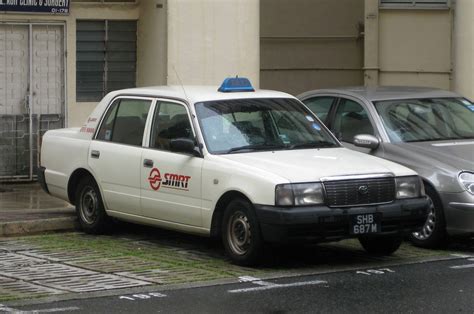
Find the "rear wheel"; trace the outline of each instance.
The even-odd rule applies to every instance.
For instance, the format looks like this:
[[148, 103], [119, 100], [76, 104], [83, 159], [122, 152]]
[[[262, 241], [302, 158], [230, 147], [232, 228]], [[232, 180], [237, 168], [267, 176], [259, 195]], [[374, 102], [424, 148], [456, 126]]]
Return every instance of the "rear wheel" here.
[[263, 240], [261, 236], [259, 224], [251, 203], [244, 199], [238, 198], [230, 202], [226, 208], [224, 213], [222, 227], [222, 239], [227, 254], [235, 264], [248, 266], [257, 264], [261, 260], [263, 247]]
[[94, 234], [99, 234], [105, 232], [110, 225], [110, 219], [106, 213], [104, 207], [100, 192], [96, 182], [92, 177], [87, 176], [87, 177], [82, 178], [78, 185], [76, 192], [76, 210], [81, 228], [87, 233]]
[[420, 247], [429, 248], [435, 248], [440, 246], [446, 239], [446, 227], [445, 220], [443, 212], [442, 204], [436, 193], [433, 188], [429, 186], [425, 186], [427, 195], [430, 201], [430, 207], [427, 219], [424, 225], [421, 230], [414, 232], [410, 235], [410, 241], [415, 245]]
[[380, 236], [362, 237], [358, 239], [364, 249], [370, 254], [383, 255], [390, 255], [396, 251], [400, 246], [402, 242], [402, 235], [392, 235], [388, 236]]

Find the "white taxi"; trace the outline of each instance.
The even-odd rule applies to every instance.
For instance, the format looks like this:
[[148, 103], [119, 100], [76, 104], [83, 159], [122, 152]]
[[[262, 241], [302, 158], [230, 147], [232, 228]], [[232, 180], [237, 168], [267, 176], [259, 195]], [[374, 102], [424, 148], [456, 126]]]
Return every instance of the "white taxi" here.
[[80, 224], [87, 233], [100, 233], [106, 230], [112, 218], [207, 236], [221, 236], [227, 255], [237, 264], [248, 265], [257, 263], [261, 258], [264, 244], [271, 242], [321, 242], [356, 237], [369, 253], [392, 254], [400, 245], [403, 233], [420, 229], [426, 220], [429, 205], [420, 179], [415, 172], [401, 165], [344, 148], [309, 109], [293, 96], [275, 91], [255, 90], [246, 78], [229, 78], [219, 87], [169, 86], [120, 90], [106, 95], [81, 128], [64, 129], [48, 131], [43, 139], [39, 180], [47, 193], [75, 204]]

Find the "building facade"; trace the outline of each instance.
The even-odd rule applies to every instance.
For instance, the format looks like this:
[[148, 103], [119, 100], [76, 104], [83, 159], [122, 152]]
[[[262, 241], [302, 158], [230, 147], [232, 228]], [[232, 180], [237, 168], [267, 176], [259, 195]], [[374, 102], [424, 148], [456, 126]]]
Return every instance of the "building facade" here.
[[349, 85], [413, 85], [432, 86], [459, 91], [474, 99], [473, 60], [474, 50], [474, 2], [468, 0], [194, 0], [0, 0], [0, 180], [31, 180], [35, 175], [42, 135], [48, 129], [80, 126], [103, 95], [112, 90], [129, 87], [173, 84], [218, 85], [224, 77], [237, 75], [249, 77], [256, 87], [278, 89], [295, 94], [311, 89]]

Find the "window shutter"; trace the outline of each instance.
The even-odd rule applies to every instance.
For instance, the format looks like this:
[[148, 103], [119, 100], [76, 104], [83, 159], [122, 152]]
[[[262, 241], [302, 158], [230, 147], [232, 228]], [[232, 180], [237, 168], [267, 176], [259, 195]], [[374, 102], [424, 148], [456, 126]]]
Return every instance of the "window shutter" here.
[[104, 75], [105, 61], [105, 21], [77, 21], [76, 54], [76, 97], [77, 101], [95, 101], [102, 98], [104, 94], [105, 79]]
[[76, 46], [76, 100], [80, 102], [94, 101], [98, 101], [108, 92], [119, 89], [136, 87], [136, 63], [137, 25], [136, 21], [77, 21]]
[[407, 8], [411, 7], [418, 8], [448, 8], [449, 6], [450, 0], [380, 0], [380, 7]]
[[108, 21], [108, 27], [107, 50], [106, 58], [107, 62], [107, 92], [119, 89], [136, 87], [136, 50], [137, 30], [136, 21]]

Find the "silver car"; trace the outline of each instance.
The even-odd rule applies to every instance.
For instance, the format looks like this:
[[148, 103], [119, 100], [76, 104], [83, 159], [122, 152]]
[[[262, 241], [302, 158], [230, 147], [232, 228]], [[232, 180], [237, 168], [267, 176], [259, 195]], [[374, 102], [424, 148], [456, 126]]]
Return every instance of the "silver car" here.
[[421, 175], [425, 184], [426, 194], [432, 199], [432, 207], [424, 227], [410, 236], [415, 245], [432, 248], [439, 246], [448, 235], [474, 234], [474, 103], [456, 93], [437, 89], [418, 87], [356, 87], [349, 88], [317, 90], [306, 92], [298, 96], [332, 131], [347, 147], [400, 163], [413, 169]]

